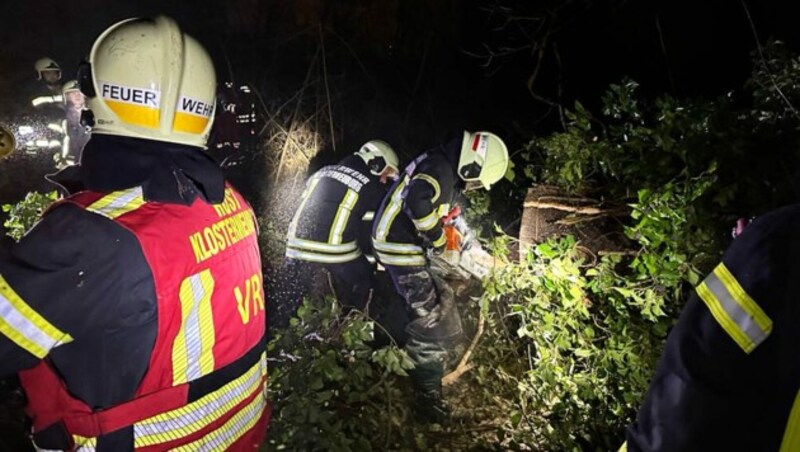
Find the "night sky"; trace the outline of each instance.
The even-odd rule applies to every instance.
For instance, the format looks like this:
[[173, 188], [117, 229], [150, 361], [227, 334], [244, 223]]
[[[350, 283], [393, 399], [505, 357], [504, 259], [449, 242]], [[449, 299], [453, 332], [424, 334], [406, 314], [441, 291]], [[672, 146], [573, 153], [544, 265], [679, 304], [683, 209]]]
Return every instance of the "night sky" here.
[[[517, 149], [534, 134], [549, 134], [559, 129], [558, 115], [548, 102], [570, 106], [577, 100], [595, 109], [605, 88], [627, 76], [639, 82], [647, 95], [669, 94], [712, 98], [741, 89], [751, 70], [751, 53], [757, 46], [742, 0], [687, 1], [553, 0], [535, 2], [520, 0], [389, 0], [325, 2], [321, 0], [140, 1], [90, 0], [71, 2], [44, 0], [3, 2], [4, 27], [0, 28], [0, 71], [1, 121], [13, 121], [28, 104], [30, 91], [37, 88], [32, 63], [41, 56], [49, 56], [60, 62], [69, 80], [97, 35], [111, 24], [127, 17], [163, 13], [173, 16], [185, 31], [195, 36], [207, 47], [218, 67], [218, 78], [251, 83], [268, 103], [288, 98], [301, 87], [310, 63], [323, 44], [337, 130], [334, 139], [339, 148], [351, 149], [369, 138], [380, 137], [396, 144], [402, 154], [408, 158], [458, 128], [489, 129], [505, 135], [511, 149]], [[771, 38], [782, 40], [794, 51], [800, 50], [800, 28], [786, 1], [746, 1], [761, 43]], [[529, 93], [527, 82], [537, 72], [533, 87], [539, 99]], [[533, 44], [547, 42], [540, 56]]]

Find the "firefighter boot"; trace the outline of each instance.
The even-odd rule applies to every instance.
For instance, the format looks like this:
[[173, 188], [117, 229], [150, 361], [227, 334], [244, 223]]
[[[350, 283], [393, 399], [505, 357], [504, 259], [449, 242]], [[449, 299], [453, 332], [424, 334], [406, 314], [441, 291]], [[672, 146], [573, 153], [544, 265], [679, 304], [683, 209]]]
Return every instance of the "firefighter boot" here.
[[450, 416], [450, 410], [443, 400], [442, 383], [443, 369], [440, 363], [429, 363], [425, 364], [420, 364], [414, 369], [409, 372], [417, 392], [413, 408], [416, 418], [421, 422], [443, 424], [447, 422]]

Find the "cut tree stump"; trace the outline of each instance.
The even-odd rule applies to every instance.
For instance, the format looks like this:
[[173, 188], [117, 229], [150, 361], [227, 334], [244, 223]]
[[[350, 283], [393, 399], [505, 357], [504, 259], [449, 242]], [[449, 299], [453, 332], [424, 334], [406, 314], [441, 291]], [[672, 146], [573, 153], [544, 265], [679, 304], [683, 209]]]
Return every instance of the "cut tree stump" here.
[[622, 229], [615, 217], [626, 217], [629, 213], [629, 209], [625, 207], [610, 207], [603, 205], [600, 201], [578, 195], [569, 195], [555, 186], [537, 185], [528, 189], [524, 203], [519, 235], [520, 249], [520, 256], [524, 256], [529, 247], [543, 242], [550, 238], [572, 235], [579, 241], [582, 247], [592, 253], [624, 250], [627, 240], [622, 233]]

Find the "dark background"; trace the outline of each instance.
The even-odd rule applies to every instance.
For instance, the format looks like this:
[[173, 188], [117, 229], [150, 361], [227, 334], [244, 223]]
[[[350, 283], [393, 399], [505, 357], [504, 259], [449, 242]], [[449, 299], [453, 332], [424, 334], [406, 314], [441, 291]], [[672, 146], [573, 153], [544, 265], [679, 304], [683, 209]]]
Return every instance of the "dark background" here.
[[[408, 158], [459, 128], [488, 129], [505, 136], [512, 154], [535, 134], [548, 134], [561, 128], [557, 105], [570, 107], [577, 98], [590, 109], [597, 108], [603, 89], [627, 76], [639, 82], [645, 95], [672, 94], [681, 97], [716, 97], [741, 88], [751, 69], [751, 53], [756, 47], [756, 37], [746, 15], [745, 3], [761, 42], [777, 37], [795, 51], [800, 45], [798, 21], [788, 2], [724, 0], [690, 1], [551, 0], [547, 1], [437, 0], [306, 0], [154, 1], [85, 0], [78, 2], [44, 0], [2, 2], [3, 25], [0, 29], [0, 121], [14, 123], [25, 111], [36, 86], [33, 62], [48, 55], [63, 65], [65, 81], [72, 78], [78, 62], [87, 54], [96, 36], [114, 22], [129, 17], [167, 13], [206, 46], [218, 66], [218, 79], [253, 84], [266, 105], [275, 105], [297, 93], [307, 78], [326, 77], [327, 87], [316, 95], [329, 98], [334, 122], [333, 139], [326, 123], [323, 160], [338, 158], [343, 149], [352, 152], [364, 141], [378, 137], [388, 141]], [[0, 187], [3, 202], [40, 183], [36, 173], [16, 170], [12, 179], [5, 164], [6, 183]], [[309, 73], [309, 65], [316, 60], [316, 69]]]

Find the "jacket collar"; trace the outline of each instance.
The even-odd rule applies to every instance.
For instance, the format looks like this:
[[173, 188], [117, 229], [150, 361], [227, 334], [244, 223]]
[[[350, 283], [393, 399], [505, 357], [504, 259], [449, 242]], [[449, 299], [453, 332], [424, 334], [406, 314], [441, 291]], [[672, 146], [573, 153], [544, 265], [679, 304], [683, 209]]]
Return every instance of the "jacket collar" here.
[[69, 193], [84, 190], [108, 192], [142, 186], [145, 200], [178, 204], [190, 205], [198, 196], [211, 203], [221, 202], [224, 195], [225, 180], [222, 171], [212, 157], [203, 151], [193, 147], [133, 138], [104, 135], [93, 135], [83, 150], [80, 165], [69, 167], [46, 178]]

